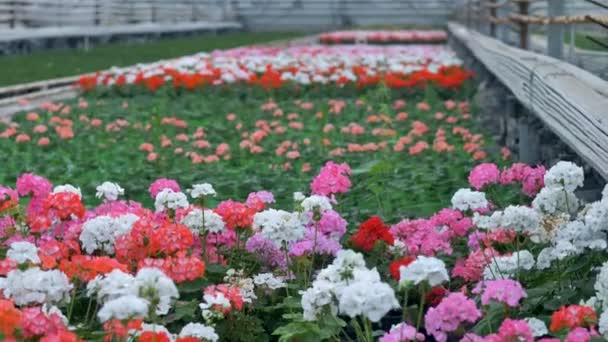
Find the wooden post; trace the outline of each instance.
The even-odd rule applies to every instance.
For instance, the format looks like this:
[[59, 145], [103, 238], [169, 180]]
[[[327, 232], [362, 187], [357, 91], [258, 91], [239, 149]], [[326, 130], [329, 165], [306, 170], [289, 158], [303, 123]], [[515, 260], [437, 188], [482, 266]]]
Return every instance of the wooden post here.
[[[560, 24], [552, 24], [548, 26], [547, 43], [547, 54], [552, 57], [559, 59], [563, 59], [564, 31], [564, 26]], [[565, 6], [564, 0], [548, 0], [549, 7], [548, 8], [548, 13], [549, 17], [561, 16], [565, 14]]]
[[[526, 50], [528, 49], [529, 31], [529, 24], [525, 22], [521, 21], [519, 26], [520, 32], [519, 31], [520, 39], [520, 48]], [[528, 1], [522, 1], [518, 2], [519, 12], [519, 14], [524, 15], [528, 15], [529, 11], [529, 5]]]
[[[534, 121], [528, 117], [521, 117], [518, 121], [518, 154], [521, 161], [528, 164], [533, 165], [539, 162], [540, 156], [540, 149], [539, 151], [540, 139], [537, 130], [534, 126]], [[533, 115], [532, 113], [527, 115]]]
[[497, 0], [490, 0], [490, 27], [490, 34], [492, 37], [496, 37], [496, 24], [493, 20], [497, 19], [497, 9], [495, 6], [497, 2], [495, 1]]

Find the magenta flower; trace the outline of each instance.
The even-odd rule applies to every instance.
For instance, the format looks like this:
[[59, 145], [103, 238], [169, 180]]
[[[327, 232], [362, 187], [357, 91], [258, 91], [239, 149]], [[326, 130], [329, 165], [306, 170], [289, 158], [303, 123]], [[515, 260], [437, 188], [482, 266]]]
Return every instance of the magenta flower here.
[[351, 171], [350, 167], [345, 163], [339, 164], [329, 161], [322, 168], [317, 176], [313, 180], [311, 184], [311, 189], [313, 194], [328, 196], [335, 194], [347, 192], [351, 186], [351, 182], [349, 178]]
[[491, 163], [483, 163], [478, 165], [472, 169], [469, 175], [468, 180], [471, 186], [477, 190], [481, 189], [488, 185], [498, 183], [500, 179], [500, 172], [498, 168], [495, 164]]
[[425, 326], [427, 333], [433, 335], [438, 342], [446, 342], [448, 339], [448, 334], [457, 330], [461, 324], [468, 323], [475, 323], [482, 315], [481, 311], [477, 308], [474, 301], [468, 298], [463, 293], [451, 293], [446, 297], [435, 307], [429, 308], [425, 316]]
[[425, 337], [423, 334], [416, 331], [415, 327], [411, 326], [406, 323], [402, 323], [392, 327], [391, 330], [381, 337], [377, 342], [401, 342], [420, 341], [424, 341]]
[[25, 196], [30, 194], [34, 197], [39, 198], [45, 198], [51, 193], [52, 189], [52, 185], [46, 178], [30, 173], [24, 173], [17, 179], [16, 184], [16, 189], [20, 195]]
[[501, 280], [486, 281], [479, 283], [472, 293], [481, 294], [481, 301], [483, 305], [489, 305], [492, 300], [505, 304], [511, 307], [517, 307], [522, 299], [527, 297], [527, 294], [520, 283], [517, 281], [509, 279], [499, 279]]
[[181, 190], [179, 185], [176, 181], [171, 179], [162, 178], [156, 180], [149, 186], [148, 190], [152, 198], [156, 198], [156, 195], [165, 189], [170, 189], [174, 191], [175, 192], [180, 192]]

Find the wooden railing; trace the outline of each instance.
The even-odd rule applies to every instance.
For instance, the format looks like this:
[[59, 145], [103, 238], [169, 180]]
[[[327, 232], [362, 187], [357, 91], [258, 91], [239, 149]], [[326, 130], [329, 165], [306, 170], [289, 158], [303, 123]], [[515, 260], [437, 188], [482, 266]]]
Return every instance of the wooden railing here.
[[[517, 37], [517, 45], [521, 48], [526, 49], [530, 48], [530, 34], [535, 27], [542, 26], [546, 27], [548, 54], [557, 58], [563, 58], [564, 32], [564, 27], [582, 24], [593, 24], [608, 29], [608, 0], [584, 0], [589, 4], [596, 7], [587, 14], [565, 15], [565, 8], [566, 0], [467, 0], [467, 4], [459, 12], [461, 18], [467, 27], [487, 32], [491, 36], [505, 41], [506, 32], [515, 32]], [[541, 4], [546, 4], [547, 14], [533, 14], [534, 5]], [[590, 37], [586, 37], [599, 45], [604, 45], [602, 42]]]
[[[514, 98], [521, 104], [600, 174], [608, 181], [608, 83], [594, 75], [571, 64], [551, 57], [510, 46], [496, 39], [456, 23], [449, 23], [449, 31], [457, 49], [463, 47], [480, 63], [513, 94]], [[527, 144], [520, 139], [520, 150], [528, 150], [536, 148]], [[532, 158], [532, 163], [537, 158]]]

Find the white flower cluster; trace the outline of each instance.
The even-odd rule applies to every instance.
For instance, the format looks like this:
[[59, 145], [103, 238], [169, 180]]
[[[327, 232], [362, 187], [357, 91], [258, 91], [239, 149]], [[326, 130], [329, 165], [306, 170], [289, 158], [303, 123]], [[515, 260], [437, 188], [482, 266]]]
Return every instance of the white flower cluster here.
[[[174, 299], [179, 298], [179, 293], [173, 281], [160, 270], [155, 268], [141, 268], [135, 277], [119, 270], [115, 270], [103, 276], [98, 276], [87, 284], [87, 296], [97, 295], [97, 301], [104, 304], [98, 316], [102, 322], [110, 318], [133, 317], [134, 315], [130, 308], [125, 308], [121, 309], [121, 304], [132, 302], [141, 304], [143, 302], [147, 303], [145, 312], [138, 311], [143, 308], [143, 305], [136, 305], [138, 315], [137, 317], [146, 317], [148, 313], [148, 306], [152, 303], [156, 303], [155, 312], [158, 316], [167, 314]], [[107, 309], [103, 315], [101, 313], [107, 305]]]
[[282, 278], [274, 276], [272, 273], [261, 273], [254, 276], [253, 281], [255, 285], [259, 287], [263, 287], [268, 289], [273, 290], [286, 287], [286, 284]]
[[6, 257], [11, 260], [18, 264], [23, 264], [27, 262], [30, 262], [38, 265], [41, 261], [38, 255], [38, 250], [36, 245], [26, 241], [12, 242], [9, 249], [7, 252]]
[[266, 210], [255, 214], [253, 218], [253, 228], [256, 229], [261, 230], [262, 235], [267, 239], [273, 242], [278, 246], [297, 240], [303, 237], [305, 233], [305, 227], [302, 219], [300, 213], [293, 213], [282, 210], [270, 209]]
[[69, 294], [73, 286], [64, 273], [58, 270], [54, 270], [44, 271], [37, 267], [33, 267], [26, 270], [13, 270], [8, 273], [6, 278], [0, 278], [0, 287], [5, 297], [14, 299], [16, 305], [43, 304], [59, 303], [70, 298]]
[[187, 198], [185, 194], [181, 192], [175, 192], [171, 189], [165, 188], [160, 192], [156, 195], [155, 202], [155, 206], [156, 212], [162, 212], [166, 209], [174, 210], [187, 208], [189, 205]]
[[605, 312], [608, 307], [608, 261], [602, 265], [602, 266], [597, 276], [596, 281], [593, 288], [597, 291], [595, 296], [602, 305]]
[[544, 187], [536, 196], [532, 203], [533, 208], [534, 208], [548, 214], [554, 214], [562, 212], [572, 214], [576, 213], [579, 209], [580, 203], [575, 194], [562, 188], [554, 188]]
[[79, 239], [84, 249], [87, 253], [91, 254], [95, 251], [102, 251], [109, 254], [115, 253], [114, 246], [117, 237], [129, 233], [134, 225], [139, 219], [137, 215], [129, 213], [118, 217], [104, 216], [98, 216], [86, 221], [82, 226], [82, 230]]
[[293, 195], [293, 200], [296, 202], [302, 202], [307, 197], [301, 192], [294, 192]]
[[316, 320], [318, 315], [326, 308], [333, 314], [339, 312], [350, 317], [364, 316], [374, 322], [378, 321], [392, 309], [399, 307], [394, 291], [388, 284], [381, 282], [379, 274], [375, 268], [370, 270], [366, 266], [362, 255], [349, 250], [343, 250], [338, 252], [336, 259], [326, 268], [320, 271], [313, 283], [311, 288], [301, 292], [302, 296], [301, 302], [304, 312], [304, 319], [311, 321]]
[[118, 197], [124, 195], [124, 189], [116, 183], [105, 181], [100, 185], [96, 187], [96, 198], [103, 198], [107, 201], [117, 201]]
[[545, 186], [537, 195], [532, 204], [533, 207], [546, 213], [553, 214], [557, 212], [565, 212], [570, 214], [574, 214], [578, 211], [580, 203], [574, 192], [579, 187], [583, 185], [584, 181], [584, 176], [583, 169], [573, 163], [564, 161], [560, 161], [546, 172], [544, 179]]
[[225, 223], [220, 215], [217, 214], [211, 210], [207, 209], [202, 210], [197, 208], [192, 210], [185, 216], [181, 219], [181, 223], [188, 227], [192, 232], [199, 235], [201, 231], [215, 234], [219, 234], [225, 232]]
[[461, 211], [483, 209], [487, 208], [489, 204], [486, 198], [485, 193], [471, 190], [465, 188], [461, 188], [454, 194], [451, 200], [452, 207]]
[[571, 162], [564, 161], [560, 161], [545, 173], [544, 180], [545, 187], [552, 188], [562, 188], [569, 192], [572, 192], [583, 185], [584, 181], [584, 173], [582, 168]]
[[301, 205], [305, 212], [311, 212], [317, 210], [320, 212], [323, 212], [332, 209], [332, 205], [327, 197], [318, 195], [313, 195], [302, 200]]
[[220, 339], [213, 327], [208, 326], [198, 323], [189, 323], [184, 326], [178, 336], [179, 338], [194, 337], [200, 340], [210, 342], [216, 342]]
[[145, 317], [148, 315], [149, 307], [149, 302], [146, 300], [134, 295], [126, 295], [109, 301], [104, 304], [98, 312], [98, 318], [102, 323], [112, 319], [125, 320]]
[[477, 227], [488, 230], [505, 229], [509, 229], [521, 233], [526, 233], [532, 235], [537, 235], [542, 220], [542, 216], [540, 212], [532, 208], [523, 206], [514, 206], [512, 205], [505, 208], [504, 211], [494, 211], [491, 216], [486, 216], [475, 213], [473, 218], [473, 222]]
[[189, 190], [192, 197], [193, 198], [198, 198], [206, 196], [216, 196], [216, 192], [211, 184], [207, 183], [203, 183], [201, 184], [197, 184], [193, 185], [193, 188]]
[[[581, 203], [574, 193], [577, 188], [583, 185], [584, 179], [583, 169], [570, 162], [559, 162], [545, 174], [545, 186], [536, 197], [533, 202], [533, 207], [545, 213], [544, 220], [548, 222], [551, 229], [540, 229], [541, 232], [545, 231], [545, 239], [533, 240], [535, 242], [551, 242], [550, 246], [545, 248], [539, 253], [537, 261], [537, 268], [544, 269], [551, 267], [551, 262], [584, 253], [585, 249], [598, 250], [605, 250], [608, 246], [607, 238], [608, 234], [608, 198], [589, 204], [580, 211]], [[607, 192], [605, 188], [603, 195]]]
[[61, 185], [55, 186], [52, 193], [69, 192], [77, 194], [81, 199], [82, 197], [81, 189], [70, 184], [64, 184], [66, 185]]
[[541, 320], [537, 318], [531, 317], [523, 319], [528, 323], [528, 325], [531, 329], [533, 337], [540, 337], [544, 336], [548, 334], [548, 330], [546, 324]]
[[485, 268], [483, 272], [484, 279], [488, 280], [503, 279], [508, 279], [512, 277], [517, 273], [518, 269], [525, 270], [531, 270], [535, 264], [534, 256], [528, 250], [523, 250], [514, 253], [508, 256], [499, 256], [493, 257], [489, 264]]
[[439, 285], [445, 282], [449, 281], [449, 276], [444, 262], [438, 258], [432, 257], [428, 257], [420, 255], [411, 263], [409, 265], [400, 267], [400, 284], [405, 284], [411, 281], [415, 286], [423, 282], [427, 282], [432, 287]]

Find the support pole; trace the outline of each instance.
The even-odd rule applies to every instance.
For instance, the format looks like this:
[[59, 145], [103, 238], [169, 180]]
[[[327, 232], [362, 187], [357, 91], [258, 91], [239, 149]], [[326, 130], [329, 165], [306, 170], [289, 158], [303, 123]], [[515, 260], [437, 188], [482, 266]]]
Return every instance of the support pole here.
[[[547, 45], [547, 54], [552, 57], [559, 59], [563, 59], [564, 33], [564, 26], [559, 24], [553, 24], [548, 26]], [[548, 10], [548, 14], [550, 17], [561, 16], [565, 14], [565, 0], [548, 0], [549, 5]]]

